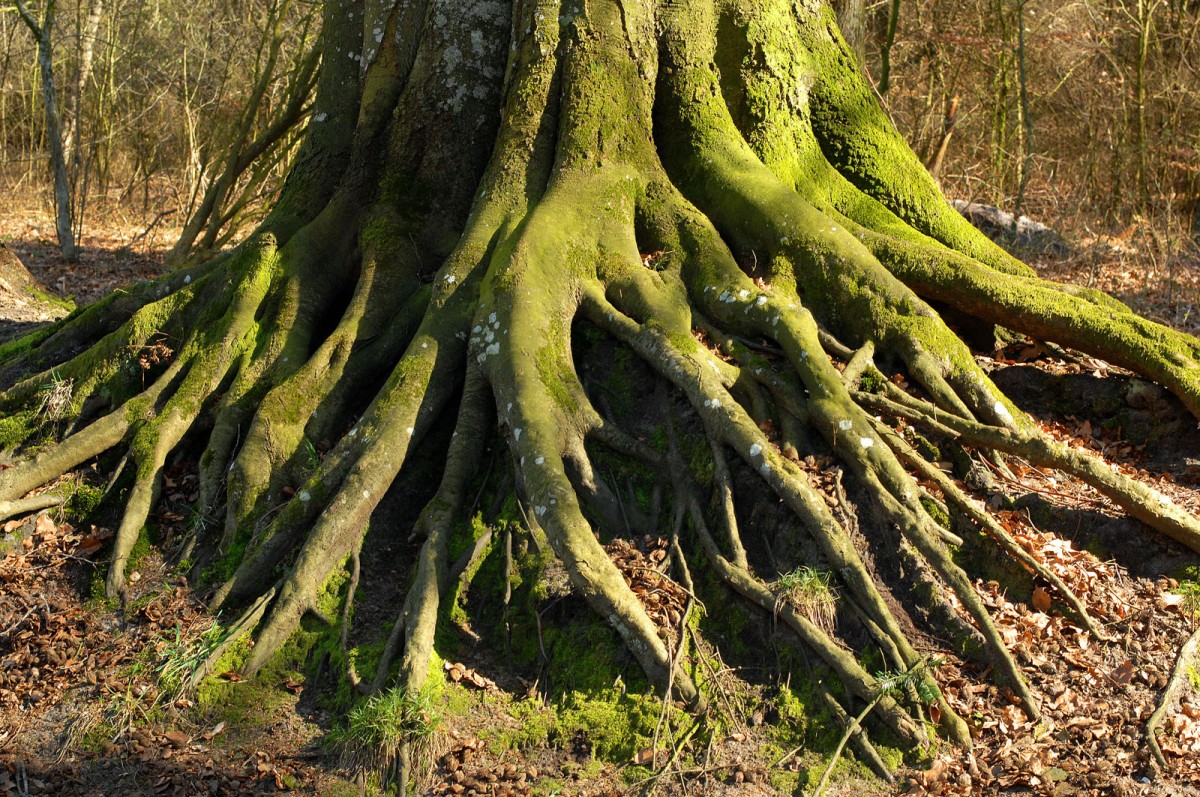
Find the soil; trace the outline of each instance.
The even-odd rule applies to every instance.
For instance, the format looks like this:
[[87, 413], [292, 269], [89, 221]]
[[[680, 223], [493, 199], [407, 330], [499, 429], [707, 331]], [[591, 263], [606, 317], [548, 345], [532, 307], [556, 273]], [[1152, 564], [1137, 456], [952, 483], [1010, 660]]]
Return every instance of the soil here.
[[[322, 661], [249, 683], [225, 672], [218, 702], [172, 690], [172, 677], [202, 648], [213, 622], [178, 568], [179, 547], [195, 495], [195, 464], [184, 458], [174, 463], [154, 520], [155, 544], [143, 547], [127, 605], [117, 608], [94, 596], [109, 533], [101, 511], [77, 528], [56, 511], [3, 525], [0, 546], [0, 795], [358, 794], [367, 789], [358, 758], [328, 742], [330, 731], [346, 723], [331, 697], [344, 677]], [[1196, 607], [1181, 597], [1181, 579], [1197, 580], [1199, 557], [1140, 529], [1086, 486], [1013, 460], [975, 495], [997, 509], [1007, 530], [1078, 592], [1114, 638], [1106, 643], [1083, 633], [1041, 585], [1001, 567], [977, 585], [1037, 693], [1046, 697], [1042, 722], [1030, 723], [1008, 694], [933, 638], [924, 647], [941, 658], [937, 677], [953, 707], [971, 723], [976, 742], [970, 754], [944, 745], [904, 764], [893, 787], [872, 779], [847, 751], [829, 794], [1200, 794], [1200, 699], [1192, 687], [1163, 724], [1168, 770], [1159, 772], [1149, 759], [1141, 728], [1158, 703], [1178, 650], [1197, 624]], [[730, 631], [718, 599], [710, 597], [699, 627], [730, 651], [724, 661], [713, 655], [720, 731], [698, 735], [678, 760], [665, 742], [628, 752], [623, 760], [599, 761], [594, 754], [601, 737], [552, 721], [569, 693], [546, 666], [533, 671], [512, 666], [506, 648], [466, 627], [438, 650], [445, 662], [447, 712], [422, 760], [420, 794], [613, 795], [625, 793], [767, 795], [813, 786], [841, 731], [825, 712], [798, 715], [782, 665], [790, 654], [770, 618]], [[1172, 397], [1102, 362], [1021, 342], [979, 356], [998, 384], [1057, 438], [1096, 451], [1200, 514], [1200, 430]], [[137, 228], [117, 225], [85, 241], [81, 264], [63, 264], [43, 232], [49, 221], [30, 214], [0, 218], [0, 234], [47, 292], [86, 303], [129, 283], [161, 274], [163, 250]], [[364, 549], [355, 635], [390, 625], [403, 594], [394, 563], [411, 559], [416, 542], [381, 529], [408, 528], [437, 476], [409, 478], [387, 498]], [[665, 576], [665, 540], [651, 533], [607, 548], [667, 634], [677, 634], [688, 596]], [[0, 290], [0, 336], [27, 330], [62, 311], [21, 298], [28, 288], [13, 266]], [[1147, 312], [1192, 330], [1191, 288], [1175, 279], [1173, 297], [1142, 291]], [[586, 608], [570, 596], [551, 596], [538, 614], [539, 644], [543, 623], [567, 629], [585, 622]], [[1117, 258], [1066, 276], [1094, 282], [1128, 267]], [[815, 481], [834, 503], [846, 495], [814, 458]], [[636, 666], [629, 660], [613, 688], [637, 699]], [[112, 463], [101, 462], [69, 478], [102, 486]], [[1083, 396], [1089, 405], [1077, 416], [1067, 406]], [[769, 524], [769, 507], [754, 514]]]

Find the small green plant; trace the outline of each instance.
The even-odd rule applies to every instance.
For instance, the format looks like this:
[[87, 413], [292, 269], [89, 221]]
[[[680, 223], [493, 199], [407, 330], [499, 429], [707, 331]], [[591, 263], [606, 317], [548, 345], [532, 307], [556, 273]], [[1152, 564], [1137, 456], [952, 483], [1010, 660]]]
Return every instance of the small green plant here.
[[791, 602], [814, 624], [826, 630], [832, 630], [835, 624], [837, 595], [831, 584], [831, 573], [808, 567], [801, 567], [779, 577], [775, 584], [777, 599], [777, 607], [784, 602]]
[[434, 742], [440, 721], [433, 707], [431, 696], [425, 691], [412, 695], [401, 689], [394, 689], [370, 697], [350, 711], [345, 727], [330, 732], [330, 741], [342, 749], [343, 765], [356, 770], [378, 773], [384, 791], [400, 781], [402, 748], [407, 747], [410, 766], [419, 779], [425, 779], [432, 771]]
[[1200, 582], [1188, 580], [1180, 582], [1174, 592], [1182, 597], [1180, 605], [1180, 610], [1191, 618], [1194, 623], [1200, 616]]
[[73, 395], [73, 379], [61, 379], [56, 369], [51, 371], [51, 381], [38, 389], [39, 405], [35, 414], [44, 421], [56, 422], [64, 416], [70, 406]]
[[907, 671], [885, 671], [875, 673], [876, 687], [880, 696], [891, 696], [907, 690], [911, 687], [915, 689], [918, 699], [925, 704], [931, 704], [939, 698], [939, 692], [935, 682], [927, 676], [930, 669], [941, 665], [942, 660], [936, 657], [932, 659], [924, 659]]
[[862, 711], [850, 722], [837, 745], [825, 770], [813, 793], [814, 797], [821, 797], [838, 760], [847, 742], [866, 717], [883, 698], [897, 695], [911, 688], [915, 689], [918, 698], [922, 703], [931, 704], [939, 698], [939, 692], [935, 682], [928, 675], [930, 669], [940, 666], [943, 660], [938, 657], [925, 657], [906, 671], [883, 671], [875, 674], [876, 681], [874, 697]]
[[155, 669], [158, 677], [160, 692], [172, 702], [182, 696], [186, 685], [193, 674], [227, 638], [228, 632], [216, 621], [198, 637], [190, 639], [184, 637], [182, 625], [176, 624], [174, 631], [174, 638], [161, 644], [157, 651], [158, 663]]
[[305, 453], [306, 467], [310, 470], [316, 470], [320, 465], [321, 461], [321, 457], [316, 447], [308, 437], [304, 437], [303, 442]]

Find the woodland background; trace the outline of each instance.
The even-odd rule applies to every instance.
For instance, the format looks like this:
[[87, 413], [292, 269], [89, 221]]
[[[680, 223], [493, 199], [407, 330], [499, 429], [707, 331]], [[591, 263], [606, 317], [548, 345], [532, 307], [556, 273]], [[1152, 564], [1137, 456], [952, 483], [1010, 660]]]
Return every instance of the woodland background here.
[[[1078, 256], [1096, 248], [1136, 253], [1140, 270], [1172, 278], [1195, 257], [1200, 186], [1200, 2], [1174, 0], [843, 0], [844, 12], [862, 16], [848, 27], [894, 120], [952, 197], [981, 201], [1033, 217], [1062, 233]], [[163, 230], [157, 244], [168, 247], [189, 220], [196, 228], [173, 253], [178, 259], [193, 247], [216, 248], [245, 227], [285, 174], [307, 111], [304, 101], [313, 85], [313, 47], [319, 26], [317, 4], [292, 0], [186, 3], [179, 0], [57, 0], [51, 34], [54, 70], [77, 235], [121, 223]], [[11, 2], [0, 9], [0, 206], [6, 211], [43, 210], [52, 204], [43, 85], [35, 38]], [[207, 194], [215, 194], [214, 209], [198, 215]], [[29, 8], [42, 23], [45, 3]]]

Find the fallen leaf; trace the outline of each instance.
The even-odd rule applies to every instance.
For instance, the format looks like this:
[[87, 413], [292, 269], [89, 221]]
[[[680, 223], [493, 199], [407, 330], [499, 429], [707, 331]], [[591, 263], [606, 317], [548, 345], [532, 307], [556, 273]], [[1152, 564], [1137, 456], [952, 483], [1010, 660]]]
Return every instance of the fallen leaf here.
[[1116, 668], [1109, 677], [1118, 685], [1126, 685], [1131, 681], [1135, 668], [1132, 661], [1127, 660]]
[[1038, 587], [1033, 590], [1032, 597], [1032, 603], [1037, 610], [1044, 613], [1050, 610], [1052, 603], [1051, 597], [1048, 591], [1042, 587]]

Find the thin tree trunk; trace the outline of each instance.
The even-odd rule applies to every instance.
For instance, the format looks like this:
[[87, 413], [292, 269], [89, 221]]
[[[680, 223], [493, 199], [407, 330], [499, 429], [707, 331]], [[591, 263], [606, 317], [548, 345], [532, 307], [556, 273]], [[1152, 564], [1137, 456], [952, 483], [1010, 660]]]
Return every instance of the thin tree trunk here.
[[37, 41], [38, 59], [42, 82], [45, 116], [53, 177], [56, 212], [56, 230], [60, 248], [65, 259], [71, 262], [78, 260], [78, 253], [74, 238], [71, 216], [70, 183], [63, 145], [61, 120], [59, 112], [53, 72], [52, 31], [54, 20], [54, 1], [47, 2], [42, 22], [38, 23], [23, 0], [16, 0], [17, 10]]
[[1024, 11], [1026, 0], [1018, 0], [1016, 5], [1017, 43], [1016, 53], [1018, 76], [1018, 103], [1020, 156], [1018, 162], [1018, 185], [1013, 214], [1015, 224], [1020, 215], [1025, 196], [1032, 160], [1033, 134], [1033, 126], [1028, 95], [1028, 84], [1026, 67], [1025, 22]]
[[891, 3], [884, 38], [880, 48], [881, 61], [880, 70], [880, 75], [877, 87], [880, 94], [886, 93], [890, 85], [891, 50], [894, 44], [899, 20], [901, 5], [901, 0], [891, 0]]
[[104, 11], [104, 0], [93, 0], [89, 7], [87, 16], [80, 34], [78, 57], [79, 61], [74, 88], [67, 96], [63, 115], [63, 144], [64, 158], [76, 171], [82, 159], [78, 151], [79, 128], [84, 96], [87, 84], [90, 79], [93, 65], [95, 46], [100, 21]]

